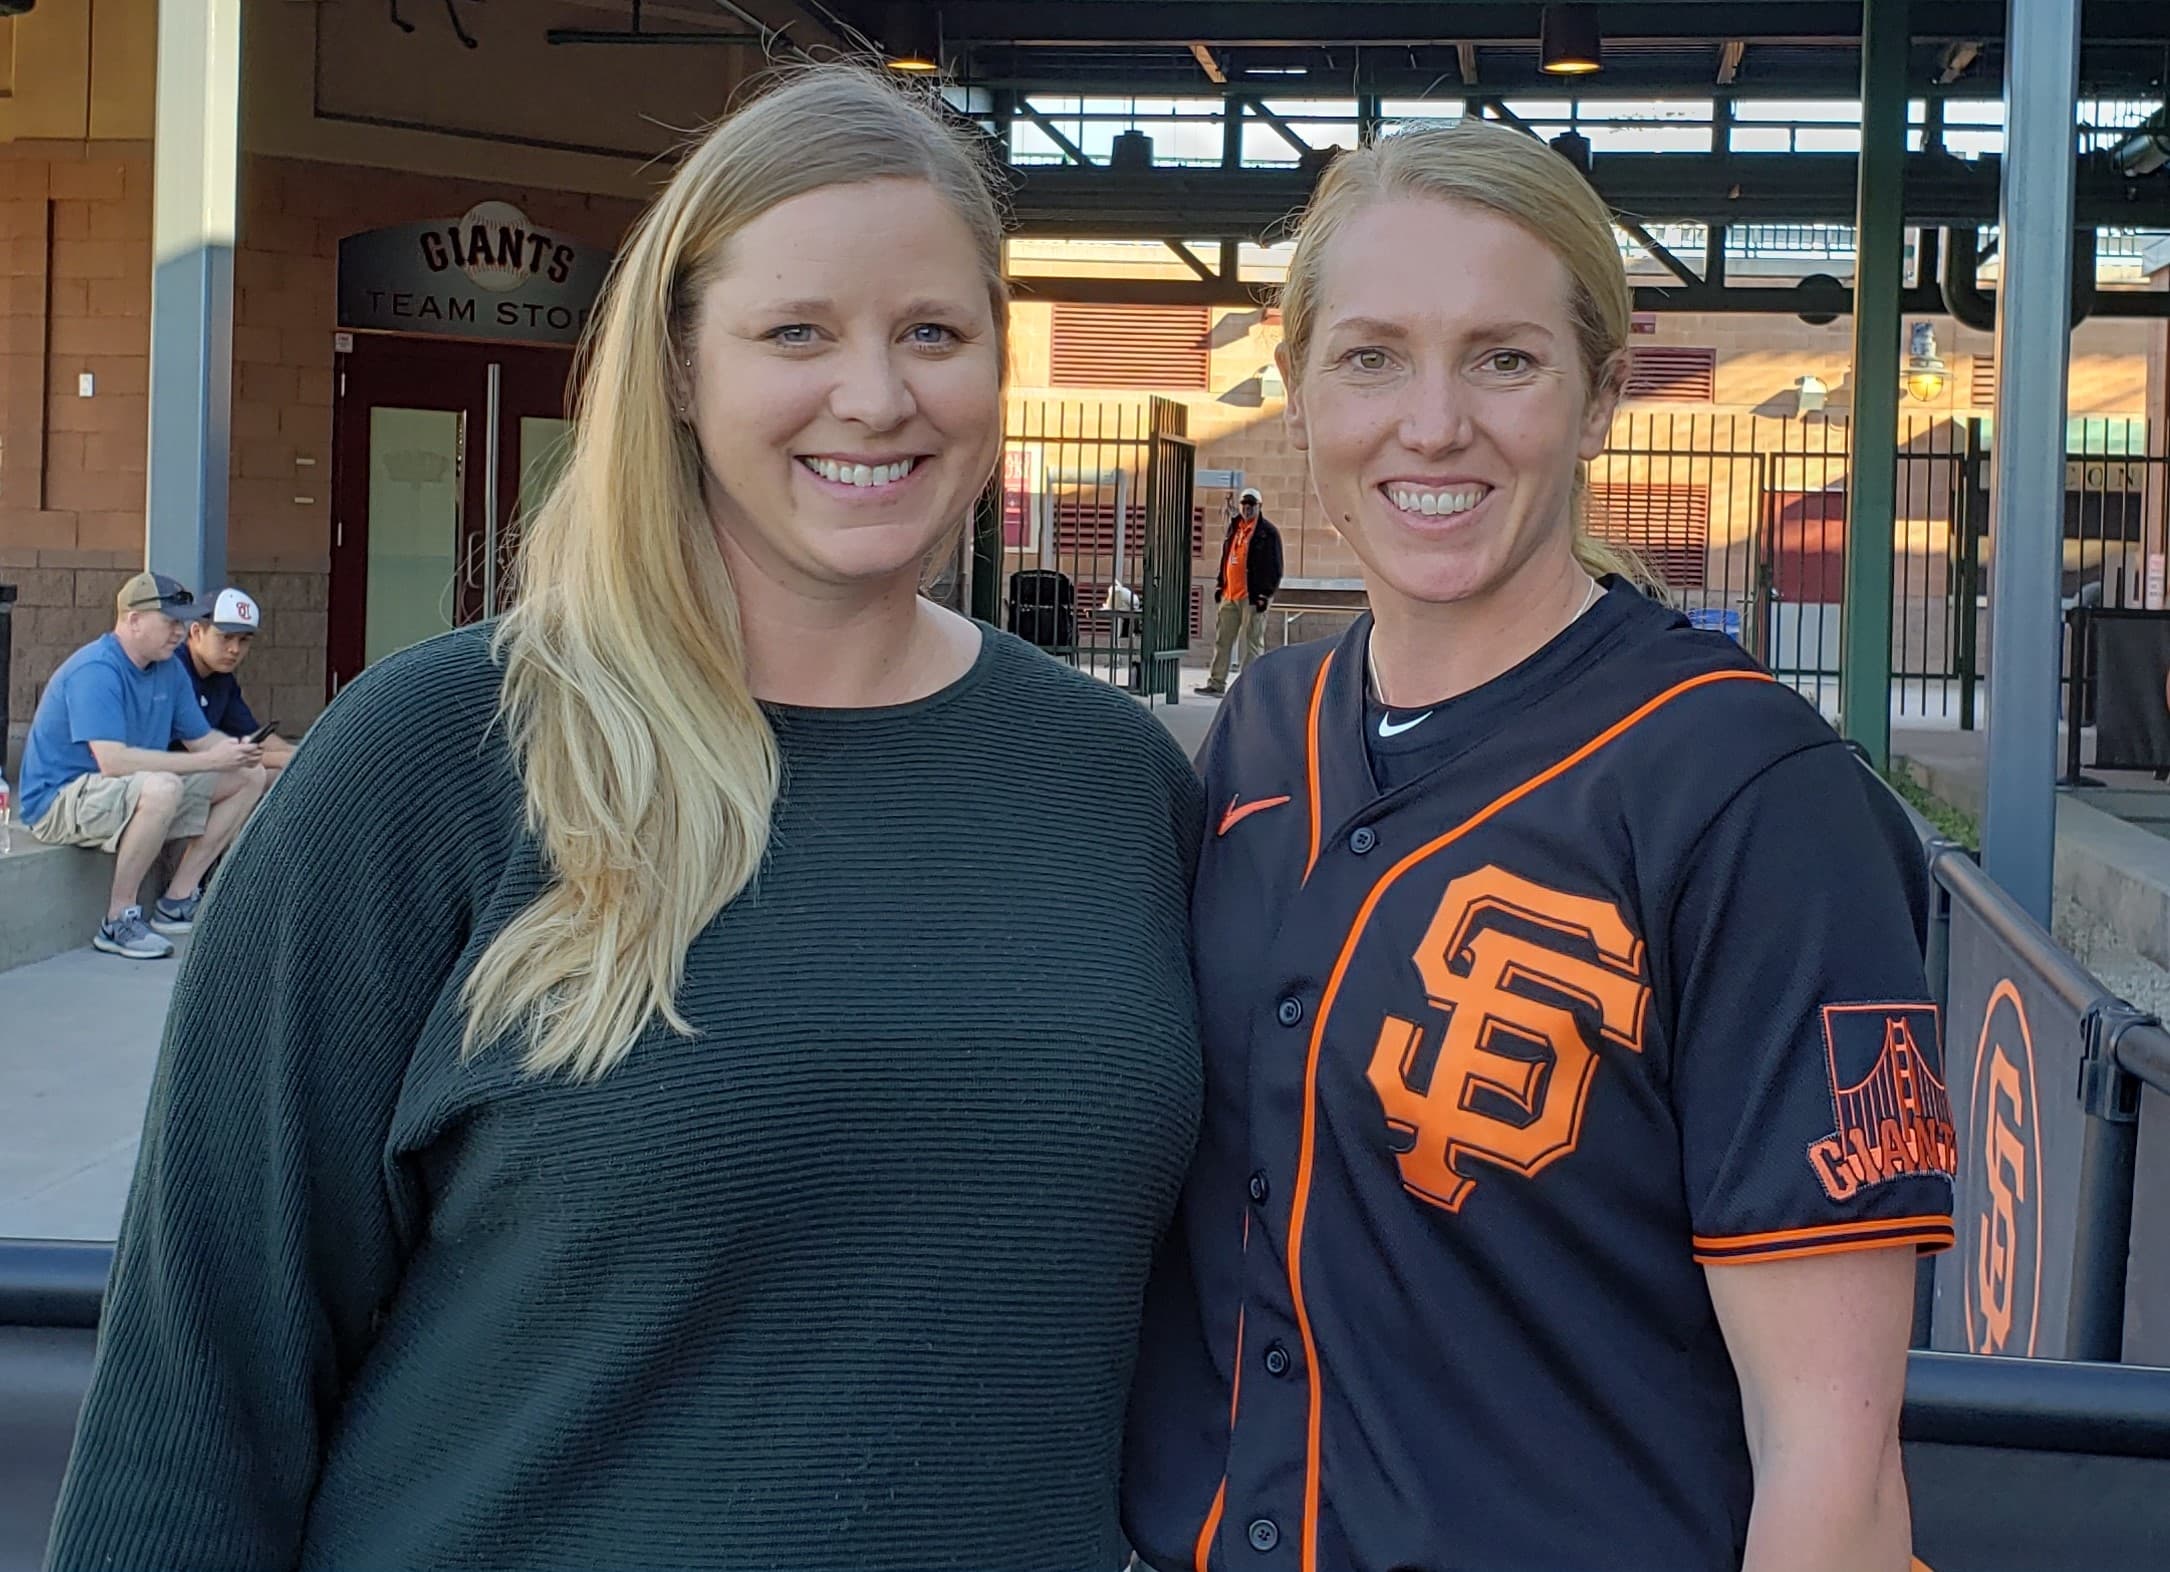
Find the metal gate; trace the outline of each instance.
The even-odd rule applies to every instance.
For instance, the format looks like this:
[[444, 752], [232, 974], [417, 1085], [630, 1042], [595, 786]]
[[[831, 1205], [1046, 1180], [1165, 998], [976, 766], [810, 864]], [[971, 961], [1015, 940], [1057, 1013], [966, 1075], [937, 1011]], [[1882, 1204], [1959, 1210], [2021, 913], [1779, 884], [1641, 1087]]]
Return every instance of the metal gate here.
[[1187, 408], [1173, 400], [1155, 399], [1018, 400], [1011, 403], [1000, 480], [981, 510], [975, 571], [993, 578], [974, 597], [980, 614], [1080, 669], [1147, 698], [1176, 697], [1181, 657], [1196, 629], [1197, 612], [1190, 568], [1202, 540], [1203, 518], [1193, 499], [1195, 452], [1187, 437]]

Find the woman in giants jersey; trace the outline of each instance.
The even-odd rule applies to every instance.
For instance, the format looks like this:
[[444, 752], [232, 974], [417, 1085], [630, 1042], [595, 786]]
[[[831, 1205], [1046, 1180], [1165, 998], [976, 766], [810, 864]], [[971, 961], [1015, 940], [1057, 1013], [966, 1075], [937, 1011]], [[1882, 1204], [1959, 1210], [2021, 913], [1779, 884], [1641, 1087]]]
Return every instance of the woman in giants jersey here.
[[1293, 259], [1285, 298], [1287, 421], [1325, 515], [1362, 558], [1372, 611], [1342, 638], [1269, 654], [1230, 698], [1202, 755], [1212, 819], [1192, 905], [1208, 1077], [1201, 1151], [1151, 1294], [1125, 1467], [1127, 1527], [1149, 1565], [1185, 1569], [1906, 1569], [1910, 1526], [1897, 1432], [1917, 1254], [1951, 1243], [1952, 1134], [1937, 1025], [1920, 966], [1923, 871], [1903, 816], [1820, 716], [1735, 647], [1647, 597], [1579, 527], [1581, 466], [1602, 451], [1623, 378], [1630, 296], [1605, 207], [1570, 164], [1519, 132], [1468, 122], [1406, 133], [1341, 158], [1323, 179]]

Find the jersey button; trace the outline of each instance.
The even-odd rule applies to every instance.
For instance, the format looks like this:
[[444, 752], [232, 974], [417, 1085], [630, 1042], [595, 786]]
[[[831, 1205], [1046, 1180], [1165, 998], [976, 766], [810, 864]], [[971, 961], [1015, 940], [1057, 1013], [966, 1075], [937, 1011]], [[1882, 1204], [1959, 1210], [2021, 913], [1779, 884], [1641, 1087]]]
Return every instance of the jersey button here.
[[1304, 1012], [1302, 1002], [1294, 996], [1286, 996], [1277, 1001], [1276, 1018], [1283, 1027], [1293, 1028], [1302, 1022]]
[[1266, 1177], [1262, 1172], [1255, 1172], [1249, 1177], [1248, 1192], [1251, 1200], [1257, 1204], [1263, 1204], [1271, 1191]]
[[1253, 1549], [1260, 1552], [1271, 1552], [1278, 1544], [1280, 1535], [1277, 1525], [1270, 1520], [1261, 1518], [1250, 1523], [1247, 1529], [1248, 1540]]
[[1352, 853], [1361, 856], [1373, 851], [1377, 844], [1377, 835], [1369, 826], [1357, 828], [1351, 835], [1348, 844]]
[[1291, 1367], [1291, 1358], [1285, 1346], [1277, 1342], [1268, 1346], [1264, 1353], [1263, 1360], [1264, 1366], [1268, 1374], [1277, 1378], [1287, 1375]]

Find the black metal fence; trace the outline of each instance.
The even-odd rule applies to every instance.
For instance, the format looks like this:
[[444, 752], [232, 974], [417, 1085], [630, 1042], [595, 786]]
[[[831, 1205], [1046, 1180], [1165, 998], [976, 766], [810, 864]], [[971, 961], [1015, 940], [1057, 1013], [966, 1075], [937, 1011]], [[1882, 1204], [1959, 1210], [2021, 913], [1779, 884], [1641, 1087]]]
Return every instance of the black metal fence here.
[[1933, 909], [1927, 956], [1931, 986], [1946, 1015], [1945, 1070], [1962, 1161], [1955, 1199], [1958, 1248], [1924, 1267], [1925, 1298], [1916, 1341], [1946, 1350], [1999, 1356], [2170, 1365], [2170, 1029], [2110, 993], [1998, 886], [1969, 854], [1910, 813], [1927, 852]]
[[993, 576], [995, 593], [976, 602], [1010, 631], [1091, 673], [1150, 697], [1175, 697], [1181, 656], [1198, 630], [1200, 611], [1190, 569], [1203, 538], [1203, 516], [1194, 499], [1195, 450], [1187, 437], [1187, 408], [1158, 397], [1138, 400], [1027, 400], [1012, 404], [997, 491], [981, 509], [975, 571]]
[[[1660, 570], [1674, 599], [1694, 620], [1732, 634], [1779, 676], [1828, 708], [1835, 706], [1841, 654], [1852, 427], [1792, 412], [1721, 414], [1629, 408], [1617, 418], [1606, 453], [1590, 467], [1589, 515], [1596, 532], [1637, 549]], [[1895, 493], [1892, 668], [1897, 714], [1975, 727], [1988, 666], [1982, 615], [1995, 542], [1991, 516], [1992, 423], [1988, 418], [1908, 415], [1900, 430]], [[2162, 555], [2170, 529], [2170, 460], [2163, 433], [2135, 420], [2086, 418], [2072, 421], [2064, 503], [2062, 593], [2067, 604], [2133, 607], [2164, 603]]]

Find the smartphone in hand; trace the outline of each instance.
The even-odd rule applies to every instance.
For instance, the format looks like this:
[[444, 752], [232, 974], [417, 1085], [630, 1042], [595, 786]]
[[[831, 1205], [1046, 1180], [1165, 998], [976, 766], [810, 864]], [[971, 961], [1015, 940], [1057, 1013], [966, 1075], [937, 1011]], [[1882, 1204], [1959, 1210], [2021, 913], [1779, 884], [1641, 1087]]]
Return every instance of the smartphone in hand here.
[[274, 720], [261, 726], [255, 731], [247, 736], [244, 740], [250, 743], [260, 744], [274, 732], [278, 723]]

